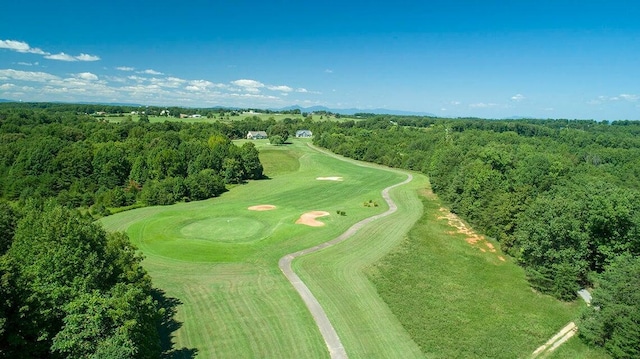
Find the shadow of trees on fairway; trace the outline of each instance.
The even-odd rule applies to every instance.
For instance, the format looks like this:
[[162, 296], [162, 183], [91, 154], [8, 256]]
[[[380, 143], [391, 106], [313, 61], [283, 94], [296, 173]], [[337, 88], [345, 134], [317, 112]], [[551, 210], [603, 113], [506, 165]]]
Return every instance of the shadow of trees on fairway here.
[[158, 325], [158, 330], [160, 337], [162, 352], [160, 358], [165, 359], [194, 359], [199, 351], [195, 348], [174, 348], [173, 337], [173, 333], [181, 327], [182, 323], [174, 319], [175, 315], [177, 311], [177, 307], [183, 303], [179, 299], [168, 296], [163, 290], [154, 287], [153, 296], [158, 303], [160, 311], [160, 317]]

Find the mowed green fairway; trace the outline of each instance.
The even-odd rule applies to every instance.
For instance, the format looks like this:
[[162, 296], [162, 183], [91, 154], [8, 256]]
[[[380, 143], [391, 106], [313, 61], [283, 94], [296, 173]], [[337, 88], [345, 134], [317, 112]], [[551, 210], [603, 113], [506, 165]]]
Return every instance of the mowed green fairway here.
[[[382, 169], [363, 167], [328, 156], [308, 147], [306, 141], [294, 140], [291, 145], [277, 147], [268, 145], [267, 141], [256, 141], [269, 179], [238, 186], [218, 198], [164, 207], [150, 207], [117, 214], [103, 219], [102, 223], [109, 230], [122, 230], [127, 232], [146, 257], [144, 265], [151, 275], [155, 285], [183, 303], [178, 307], [177, 320], [183, 324], [174, 334], [175, 348], [197, 349], [198, 357], [250, 358], [320, 358], [329, 356], [323, 340], [304, 304], [279, 270], [277, 263], [283, 255], [330, 240], [361, 219], [383, 212], [387, 209], [379, 192], [385, 187], [403, 181], [407, 175]], [[382, 331], [394, 338], [401, 351], [419, 354], [418, 349], [374, 292], [353, 293], [364, 298], [364, 307], [380, 307], [390, 323], [379, 322]], [[330, 212], [329, 216], [319, 218], [326, 226], [312, 227], [294, 223], [302, 213], [315, 210]], [[383, 350], [375, 337], [356, 333], [359, 337], [342, 339], [375, 350]], [[421, 210], [413, 188], [404, 186], [391, 192], [414, 198], [414, 222]], [[263, 204], [275, 205], [276, 209], [268, 211], [249, 211], [248, 207]], [[343, 259], [327, 256], [324, 265], [331, 267]], [[349, 240], [336, 247], [362, 249]], [[316, 177], [342, 177], [342, 181], [319, 181]], [[370, 200], [378, 202], [380, 207], [367, 207], [362, 204]], [[410, 228], [412, 219], [402, 219], [403, 227]], [[372, 260], [386, 251], [376, 248]], [[345, 211], [345, 216], [336, 215], [336, 211]]]

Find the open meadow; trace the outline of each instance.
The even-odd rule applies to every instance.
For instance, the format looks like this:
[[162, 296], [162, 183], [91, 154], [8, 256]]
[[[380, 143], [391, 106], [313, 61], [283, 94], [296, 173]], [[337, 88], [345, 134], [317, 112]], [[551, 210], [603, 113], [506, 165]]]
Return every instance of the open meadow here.
[[[343, 159], [308, 146], [309, 141], [294, 139], [289, 146], [272, 146], [265, 140], [256, 141], [267, 179], [235, 187], [218, 198], [163, 207], [148, 207], [120, 213], [101, 220], [106, 229], [126, 231], [147, 258], [143, 263], [157, 287], [178, 301], [176, 320], [181, 323], [172, 334], [176, 357], [229, 358], [318, 358], [330, 356], [311, 316], [298, 295], [278, 268], [278, 260], [284, 255], [331, 240], [360, 220], [388, 210], [380, 194], [382, 189], [408, 178], [403, 172]], [[467, 243], [442, 216], [436, 197], [425, 196], [429, 187], [427, 176], [414, 173], [414, 181], [391, 190], [391, 196], [398, 206], [398, 212], [370, 223], [345, 242], [295, 260], [293, 267], [321, 303], [342, 341], [348, 355], [353, 358], [488, 357], [526, 357], [569, 321], [575, 319], [579, 305], [561, 303], [529, 290], [521, 270], [508, 259], [500, 260], [497, 252], [483, 252]], [[563, 347], [555, 353], [559, 357], [599, 357], [574, 338], [569, 344], [571, 354], [563, 354]], [[317, 219], [323, 226], [296, 224], [302, 215], [314, 211], [323, 211], [329, 214]]]

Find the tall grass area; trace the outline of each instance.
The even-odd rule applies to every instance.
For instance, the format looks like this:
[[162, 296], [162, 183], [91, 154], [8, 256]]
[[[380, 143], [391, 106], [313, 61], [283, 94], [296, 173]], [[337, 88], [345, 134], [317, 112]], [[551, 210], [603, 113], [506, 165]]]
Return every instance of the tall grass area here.
[[[446, 219], [442, 218], [441, 204], [435, 197], [423, 198], [424, 213], [399, 247], [368, 269], [367, 273], [385, 302], [427, 357], [444, 358], [518, 358], [529, 357], [536, 348], [543, 344], [565, 325], [577, 318], [582, 302], [562, 303], [548, 296], [534, 292], [526, 282], [523, 270], [511, 261], [501, 261], [498, 253], [484, 252], [478, 247], [470, 245], [462, 234], [454, 234]], [[572, 339], [565, 347], [561, 347], [552, 355], [556, 358], [606, 358], [606, 354], [590, 349], [577, 339]]]

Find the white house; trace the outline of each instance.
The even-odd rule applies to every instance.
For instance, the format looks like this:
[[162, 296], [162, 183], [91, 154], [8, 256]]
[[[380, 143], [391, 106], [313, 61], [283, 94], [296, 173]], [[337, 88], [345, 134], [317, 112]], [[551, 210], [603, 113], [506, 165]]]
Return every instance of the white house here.
[[296, 131], [295, 137], [300, 138], [308, 138], [312, 137], [312, 131], [308, 130], [300, 130]]
[[246, 138], [249, 139], [265, 139], [268, 137], [266, 132], [264, 131], [248, 131]]

